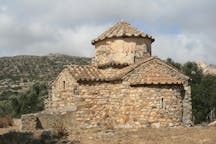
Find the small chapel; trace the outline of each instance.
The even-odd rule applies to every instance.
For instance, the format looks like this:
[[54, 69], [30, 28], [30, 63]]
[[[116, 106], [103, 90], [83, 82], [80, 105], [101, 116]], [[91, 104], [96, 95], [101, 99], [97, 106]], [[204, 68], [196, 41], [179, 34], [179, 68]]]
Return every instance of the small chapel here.
[[189, 77], [185, 75], [172, 66], [157, 57], [152, 56], [152, 49], [151, 45], [155, 40], [153, 37], [141, 31], [124, 21], [120, 21], [112, 27], [100, 35], [91, 42], [95, 49], [95, 53], [90, 65], [67, 65], [59, 74], [53, 82], [51, 91], [46, 103], [46, 111], [73, 111], [76, 121], [78, 121], [80, 126], [89, 128], [101, 126], [111, 126], [114, 128], [132, 128], [155, 127], [171, 127], [183, 125], [192, 118], [191, 93], [191, 89], [189, 83]]

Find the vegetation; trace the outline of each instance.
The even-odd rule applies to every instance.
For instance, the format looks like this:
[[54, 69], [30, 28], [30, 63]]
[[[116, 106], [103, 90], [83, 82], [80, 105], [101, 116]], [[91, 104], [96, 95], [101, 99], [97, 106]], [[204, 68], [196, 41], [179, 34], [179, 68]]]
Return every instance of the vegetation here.
[[172, 65], [187, 75], [191, 78], [190, 85], [191, 83], [191, 88], [193, 113], [193, 119], [195, 123], [209, 122], [215, 120], [216, 108], [216, 76], [214, 75], [204, 75], [202, 69], [200, 69], [196, 63], [192, 62], [188, 62], [184, 64], [177, 63], [172, 60], [173, 59], [168, 58], [166, 61], [167, 63]]
[[5, 128], [9, 126], [13, 126], [13, 122], [14, 124], [12, 117], [8, 115], [5, 116], [1, 118], [0, 119], [0, 128]]
[[[47, 92], [47, 85], [49, 85], [53, 79], [55, 79], [58, 73], [62, 70], [64, 65], [74, 64], [81, 65], [85, 65], [90, 63], [91, 58], [77, 57], [59, 54], [50, 54], [46, 56], [26, 56], [4, 57], [0, 57], [0, 117], [7, 115], [10, 115], [14, 117], [18, 117], [22, 114], [27, 113], [39, 111], [43, 109], [43, 100]], [[42, 82], [36, 82], [38, 81], [44, 81]]]
[[58, 120], [53, 124], [53, 128], [57, 133], [56, 137], [57, 139], [66, 138], [68, 136], [68, 132], [66, 128], [67, 127], [65, 127], [63, 122], [59, 120]]
[[1, 117], [2, 116], [7, 114], [11, 114], [14, 117], [20, 117], [22, 114], [31, 113], [37, 112], [43, 110], [44, 106], [44, 99], [48, 94], [47, 86], [46, 82], [35, 82], [28, 90], [22, 93], [19, 93], [16, 97], [15, 95], [10, 97], [10, 99], [5, 102], [5, 103], [1, 105], [0, 110]]
[[78, 57], [70, 56], [59, 54], [49, 54], [51, 55], [43, 56], [25, 56], [5, 57], [1, 57], [0, 60], [0, 101], [7, 100], [12, 96], [19, 94], [17, 93], [23, 92], [28, 88], [31, 86], [34, 81], [45, 81], [49, 83], [54, 79], [55, 79], [59, 72], [63, 69], [64, 65], [74, 64], [81, 65], [85, 65], [90, 63], [91, 59], [92, 58]]
[[[48, 136], [43, 136], [43, 132], [41, 135], [41, 137], [38, 133], [39, 136], [35, 136], [33, 132], [24, 132], [14, 131], [10, 131], [10, 132], [2, 134], [1, 136], [0, 134], [0, 144], [62, 144], [63, 142], [59, 142], [59, 140], [52, 137], [51, 138], [49, 133]], [[67, 143], [67, 141], [65, 142], [63, 143]]]

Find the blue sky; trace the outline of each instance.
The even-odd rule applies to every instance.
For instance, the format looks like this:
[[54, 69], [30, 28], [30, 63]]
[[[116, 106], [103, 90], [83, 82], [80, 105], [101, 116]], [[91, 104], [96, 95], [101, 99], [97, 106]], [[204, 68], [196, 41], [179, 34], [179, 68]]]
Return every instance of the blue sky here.
[[214, 15], [216, 12], [216, 1], [212, 0], [177, 0], [173, 1], [167, 0], [84, 0], [0, 0], [0, 56], [29, 55], [46, 55], [50, 53], [61, 53], [71, 55], [92, 57], [94, 53], [94, 48], [91, 44], [91, 40], [122, 19], [130, 23], [139, 29], [154, 37], [155, 41], [152, 45], [153, 54], [163, 59], [170, 57], [175, 60], [180, 62], [191, 61], [204, 61], [209, 63], [216, 64], [215, 60], [216, 52], [216, 31], [215, 27], [216, 19]]

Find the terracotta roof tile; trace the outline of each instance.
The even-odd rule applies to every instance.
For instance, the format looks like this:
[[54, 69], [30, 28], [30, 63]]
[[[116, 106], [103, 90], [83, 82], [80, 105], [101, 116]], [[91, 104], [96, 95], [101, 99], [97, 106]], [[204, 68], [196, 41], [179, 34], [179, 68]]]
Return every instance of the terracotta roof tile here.
[[[143, 66], [143, 68], [137, 72], [133, 72], [135, 73], [131, 75], [128, 80], [131, 86], [132, 85], [149, 84], [183, 84], [184, 81], [181, 79], [176, 78], [178, 77], [174, 77], [172, 76], [162, 69], [158, 63], [151, 63], [151, 64]], [[171, 71], [171, 69], [167, 69], [170, 71]], [[155, 58], [158, 60], [160, 59]]]
[[92, 44], [94, 44], [99, 41], [110, 38], [117, 37], [139, 37], [152, 39], [151, 40], [153, 43], [154, 39], [152, 36], [148, 35], [134, 27], [126, 22], [122, 21], [121, 21], [119, 22], [112, 27], [110, 28], [95, 39], [93, 41], [92, 39]]
[[[103, 69], [100, 69], [95, 66], [85, 65], [86, 66], [76, 65], [69, 65], [67, 68], [72, 76], [78, 81], [105, 81], [124, 80], [127, 76], [128, 74], [132, 73], [132, 77], [128, 79], [128, 80], [131, 85], [146, 84], [181, 84], [184, 82], [181, 80], [173, 77], [163, 71], [159, 69], [157, 64], [148, 65], [145, 69], [141, 71], [138, 75], [136, 74], [133, 76], [134, 71], [138, 68], [143, 64], [148, 64], [148, 62], [155, 59], [160, 59], [153, 57], [149, 57], [142, 60], [141, 61], [123, 68], [109, 76], [105, 75]], [[183, 76], [181, 77], [183, 77], [187, 79], [189, 77]]]
[[85, 80], [89, 81], [96, 80], [94, 81], [100, 80], [104, 80], [105, 78], [105, 77], [101, 70], [96, 68], [95, 66], [91, 66], [85, 65], [86, 66], [76, 65], [69, 65], [67, 68], [72, 76], [78, 81], [85, 81]]
[[132, 80], [130, 82], [131, 85], [149, 84], [180, 84], [184, 83], [180, 80], [177, 80], [177, 79], [167, 75], [154, 69], [150, 69], [150, 70], [145, 72], [142, 76]]

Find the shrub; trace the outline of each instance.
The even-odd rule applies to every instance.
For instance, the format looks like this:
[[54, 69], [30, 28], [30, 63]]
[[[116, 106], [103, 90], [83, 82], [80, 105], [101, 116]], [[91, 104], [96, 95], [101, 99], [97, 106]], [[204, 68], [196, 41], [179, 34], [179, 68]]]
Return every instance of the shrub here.
[[60, 121], [56, 121], [53, 125], [54, 131], [55, 129], [57, 133], [57, 137], [58, 139], [67, 137], [68, 136], [68, 132], [66, 128], [67, 127], [65, 127], [63, 122], [59, 120]]
[[14, 122], [11, 116], [7, 115], [1, 118], [0, 119], [0, 128], [4, 128], [9, 126], [13, 126]]
[[6, 114], [5, 118], [8, 123], [9, 126], [13, 126], [14, 122], [11, 116], [7, 115]]

